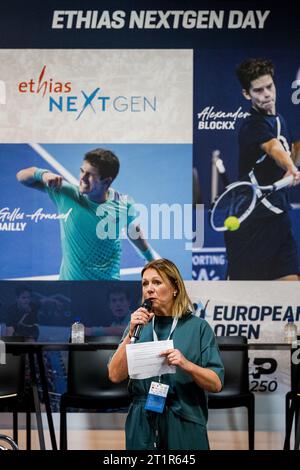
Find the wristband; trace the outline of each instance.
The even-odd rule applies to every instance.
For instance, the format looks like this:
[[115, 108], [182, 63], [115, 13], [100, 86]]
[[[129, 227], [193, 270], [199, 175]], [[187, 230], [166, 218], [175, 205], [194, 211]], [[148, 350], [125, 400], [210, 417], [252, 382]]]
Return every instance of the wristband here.
[[43, 174], [51, 171], [48, 171], [50, 170], [37, 168], [34, 173], [33, 177], [36, 182], [43, 183]]

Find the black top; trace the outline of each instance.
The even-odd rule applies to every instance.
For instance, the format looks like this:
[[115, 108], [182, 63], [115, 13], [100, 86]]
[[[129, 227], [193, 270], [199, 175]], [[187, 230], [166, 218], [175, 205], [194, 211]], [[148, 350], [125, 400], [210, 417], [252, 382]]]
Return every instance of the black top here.
[[[253, 170], [259, 185], [269, 185], [280, 179], [284, 176], [285, 171], [277, 165], [274, 159], [264, 153], [261, 147], [261, 145], [275, 138], [281, 142], [286, 151], [290, 152], [290, 138], [284, 118], [280, 114], [272, 115], [266, 115], [259, 112], [251, 107], [250, 115], [246, 118], [241, 126], [239, 133], [239, 179], [244, 180], [249, 180], [249, 172]], [[275, 206], [285, 211], [290, 208], [288, 197], [288, 187], [268, 197], [268, 200]], [[261, 203], [258, 208], [259, 214], [265, 216], [274, 215], [274, 213], [266, 209]]]

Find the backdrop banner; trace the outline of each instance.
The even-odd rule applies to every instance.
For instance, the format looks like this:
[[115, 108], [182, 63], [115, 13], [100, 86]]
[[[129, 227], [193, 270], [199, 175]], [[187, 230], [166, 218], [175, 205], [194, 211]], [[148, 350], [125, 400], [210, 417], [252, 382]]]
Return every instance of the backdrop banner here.
[[[196, 315], [208, 321], [217, 336], [243, 335], [248, 338], [248, 343], [284, 343], [284, 327], [291, 315], [300, 333], [300, 310], [299, 295], [293, 283], [274, 282], [271, 289], [266, 282], [252, 281], [243, 281], [194, 282], [186, 281], [186, 287], [196, 309]], [[283, 430], [284, 426], [285, 406], [285, 393], [290, 390], [290, 372], [291, 356], [288, 350], [270, 350], [249, 350], [249, 377], [251, 390], [255, 393], [256, 405], [257, 429], [264, 430]], [[214, 425], [220, 426], [213, 420]]]

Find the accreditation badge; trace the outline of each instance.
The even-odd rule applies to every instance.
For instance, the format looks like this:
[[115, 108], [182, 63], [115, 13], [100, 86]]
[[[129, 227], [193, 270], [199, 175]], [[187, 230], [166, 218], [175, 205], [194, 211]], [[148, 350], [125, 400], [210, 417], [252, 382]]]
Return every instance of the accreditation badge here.
[[148, 394], [145, 406], [145, 410], [153, 411], [154, 412], [161, 413], [163, 412], [169, 388], [169, 385], [168, 385], [161, 383], [152, 381], [151, 384]]

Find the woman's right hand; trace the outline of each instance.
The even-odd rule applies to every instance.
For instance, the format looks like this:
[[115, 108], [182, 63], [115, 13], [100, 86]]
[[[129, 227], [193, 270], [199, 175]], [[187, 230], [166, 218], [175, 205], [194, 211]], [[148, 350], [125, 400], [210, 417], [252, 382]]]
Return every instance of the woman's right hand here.
[[144, 325], [146, 324], [153, 318], [154, 314], [153, 312], [150, 312], [142, 306], [135, 311], [131, 314], [131, 318], [129, 330], [129, 336], [133, 336], [135, 328], [138, 325]]

